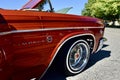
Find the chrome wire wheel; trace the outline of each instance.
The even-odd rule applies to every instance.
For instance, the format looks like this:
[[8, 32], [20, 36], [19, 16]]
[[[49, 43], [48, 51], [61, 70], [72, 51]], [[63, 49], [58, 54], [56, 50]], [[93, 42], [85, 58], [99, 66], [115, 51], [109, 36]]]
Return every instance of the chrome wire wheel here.
[[90, 49], [88, 43], [84, 40], [79, 40], [75, 42], [74, 42], [70, 48], [69, 48], [66, 59], [66, 66], [68, 71], [72, 74], [78, 74], [79, 73], [84, 69], [88, 62], [90, 53]]

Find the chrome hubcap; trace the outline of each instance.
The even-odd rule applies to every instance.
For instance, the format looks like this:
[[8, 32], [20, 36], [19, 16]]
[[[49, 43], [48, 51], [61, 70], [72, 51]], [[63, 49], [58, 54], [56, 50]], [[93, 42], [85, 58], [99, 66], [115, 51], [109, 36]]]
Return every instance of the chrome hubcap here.
[[86, 65], [88, 61], [89, 52], [88, 51], [88, 46], [86, 44], [82, 43], [76, 43], [78, 44], [74, 44], [71, 48], [69, 52], [70, 52], [69, 55], [68, 61], [70, 69], [74, 71], [81, 71]]

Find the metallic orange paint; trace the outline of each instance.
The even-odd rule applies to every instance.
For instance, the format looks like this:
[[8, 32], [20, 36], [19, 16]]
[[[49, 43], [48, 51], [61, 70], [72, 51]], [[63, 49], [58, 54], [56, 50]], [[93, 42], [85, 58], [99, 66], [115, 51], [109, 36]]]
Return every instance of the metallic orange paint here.
[[50, 64], [59, 50], [59, 48], [63, 46], [64, 41], [77, 35], [79, 36], [82, 35], [91, 35], [94, 37], [95, 41], [93, 52], [95, 52], [98, 46], [99, 41], [103, 36], [103, 32], [101, 35], [100, 30], [104, 31], [104, 26], [101, 21], [101, 20], [94, 18], [82, 16], [63, 14], [44, 12], [29, 11], [13, 10], [6, 10], [0, 9], [0, 79], [3, 80], [11, 80], [9, 79], [16, 80], [27, 80], [33, 78], [37, 78], [43, 74]]

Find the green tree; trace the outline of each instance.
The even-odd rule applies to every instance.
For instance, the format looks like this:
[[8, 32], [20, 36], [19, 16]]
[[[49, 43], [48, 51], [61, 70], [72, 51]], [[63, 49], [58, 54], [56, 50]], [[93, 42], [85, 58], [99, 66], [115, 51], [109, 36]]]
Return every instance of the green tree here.
[[112, 20], [114, 23], [114, 21], [119, 19], [120, 15], [120, 0], [95, 0], [91, 1], [93, 0], [88, 0], [88, 3], [86, 3], [85, 8], [82, 12], [82, 15], [90, 16], [100, 18], [106, 20]]
[[88, 0], [88, 3], [85, 4], [85, 7], [83, 11], [82, 10], [82, 15], [91, 16], [91, 8], [92, 4], [96, 2], [96, 0]]

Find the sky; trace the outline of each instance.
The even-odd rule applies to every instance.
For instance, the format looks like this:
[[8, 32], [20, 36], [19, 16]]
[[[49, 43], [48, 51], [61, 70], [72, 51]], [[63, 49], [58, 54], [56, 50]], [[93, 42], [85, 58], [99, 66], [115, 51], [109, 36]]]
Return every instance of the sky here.
[[[69, 12], [69, 14], [74, 14], [81, 15], [81, 11], [83, 10], [85, 3], [87, 3], [88, 0], [51, 0], [51, 2], [53, 6], [55, 11], [62, 9], [62, 8], [73, 7]], [[20, 9], [23, 5], [29, 1], [30, 0], [1, 0], [0, 4], [0, 8], [9, 9]]]

